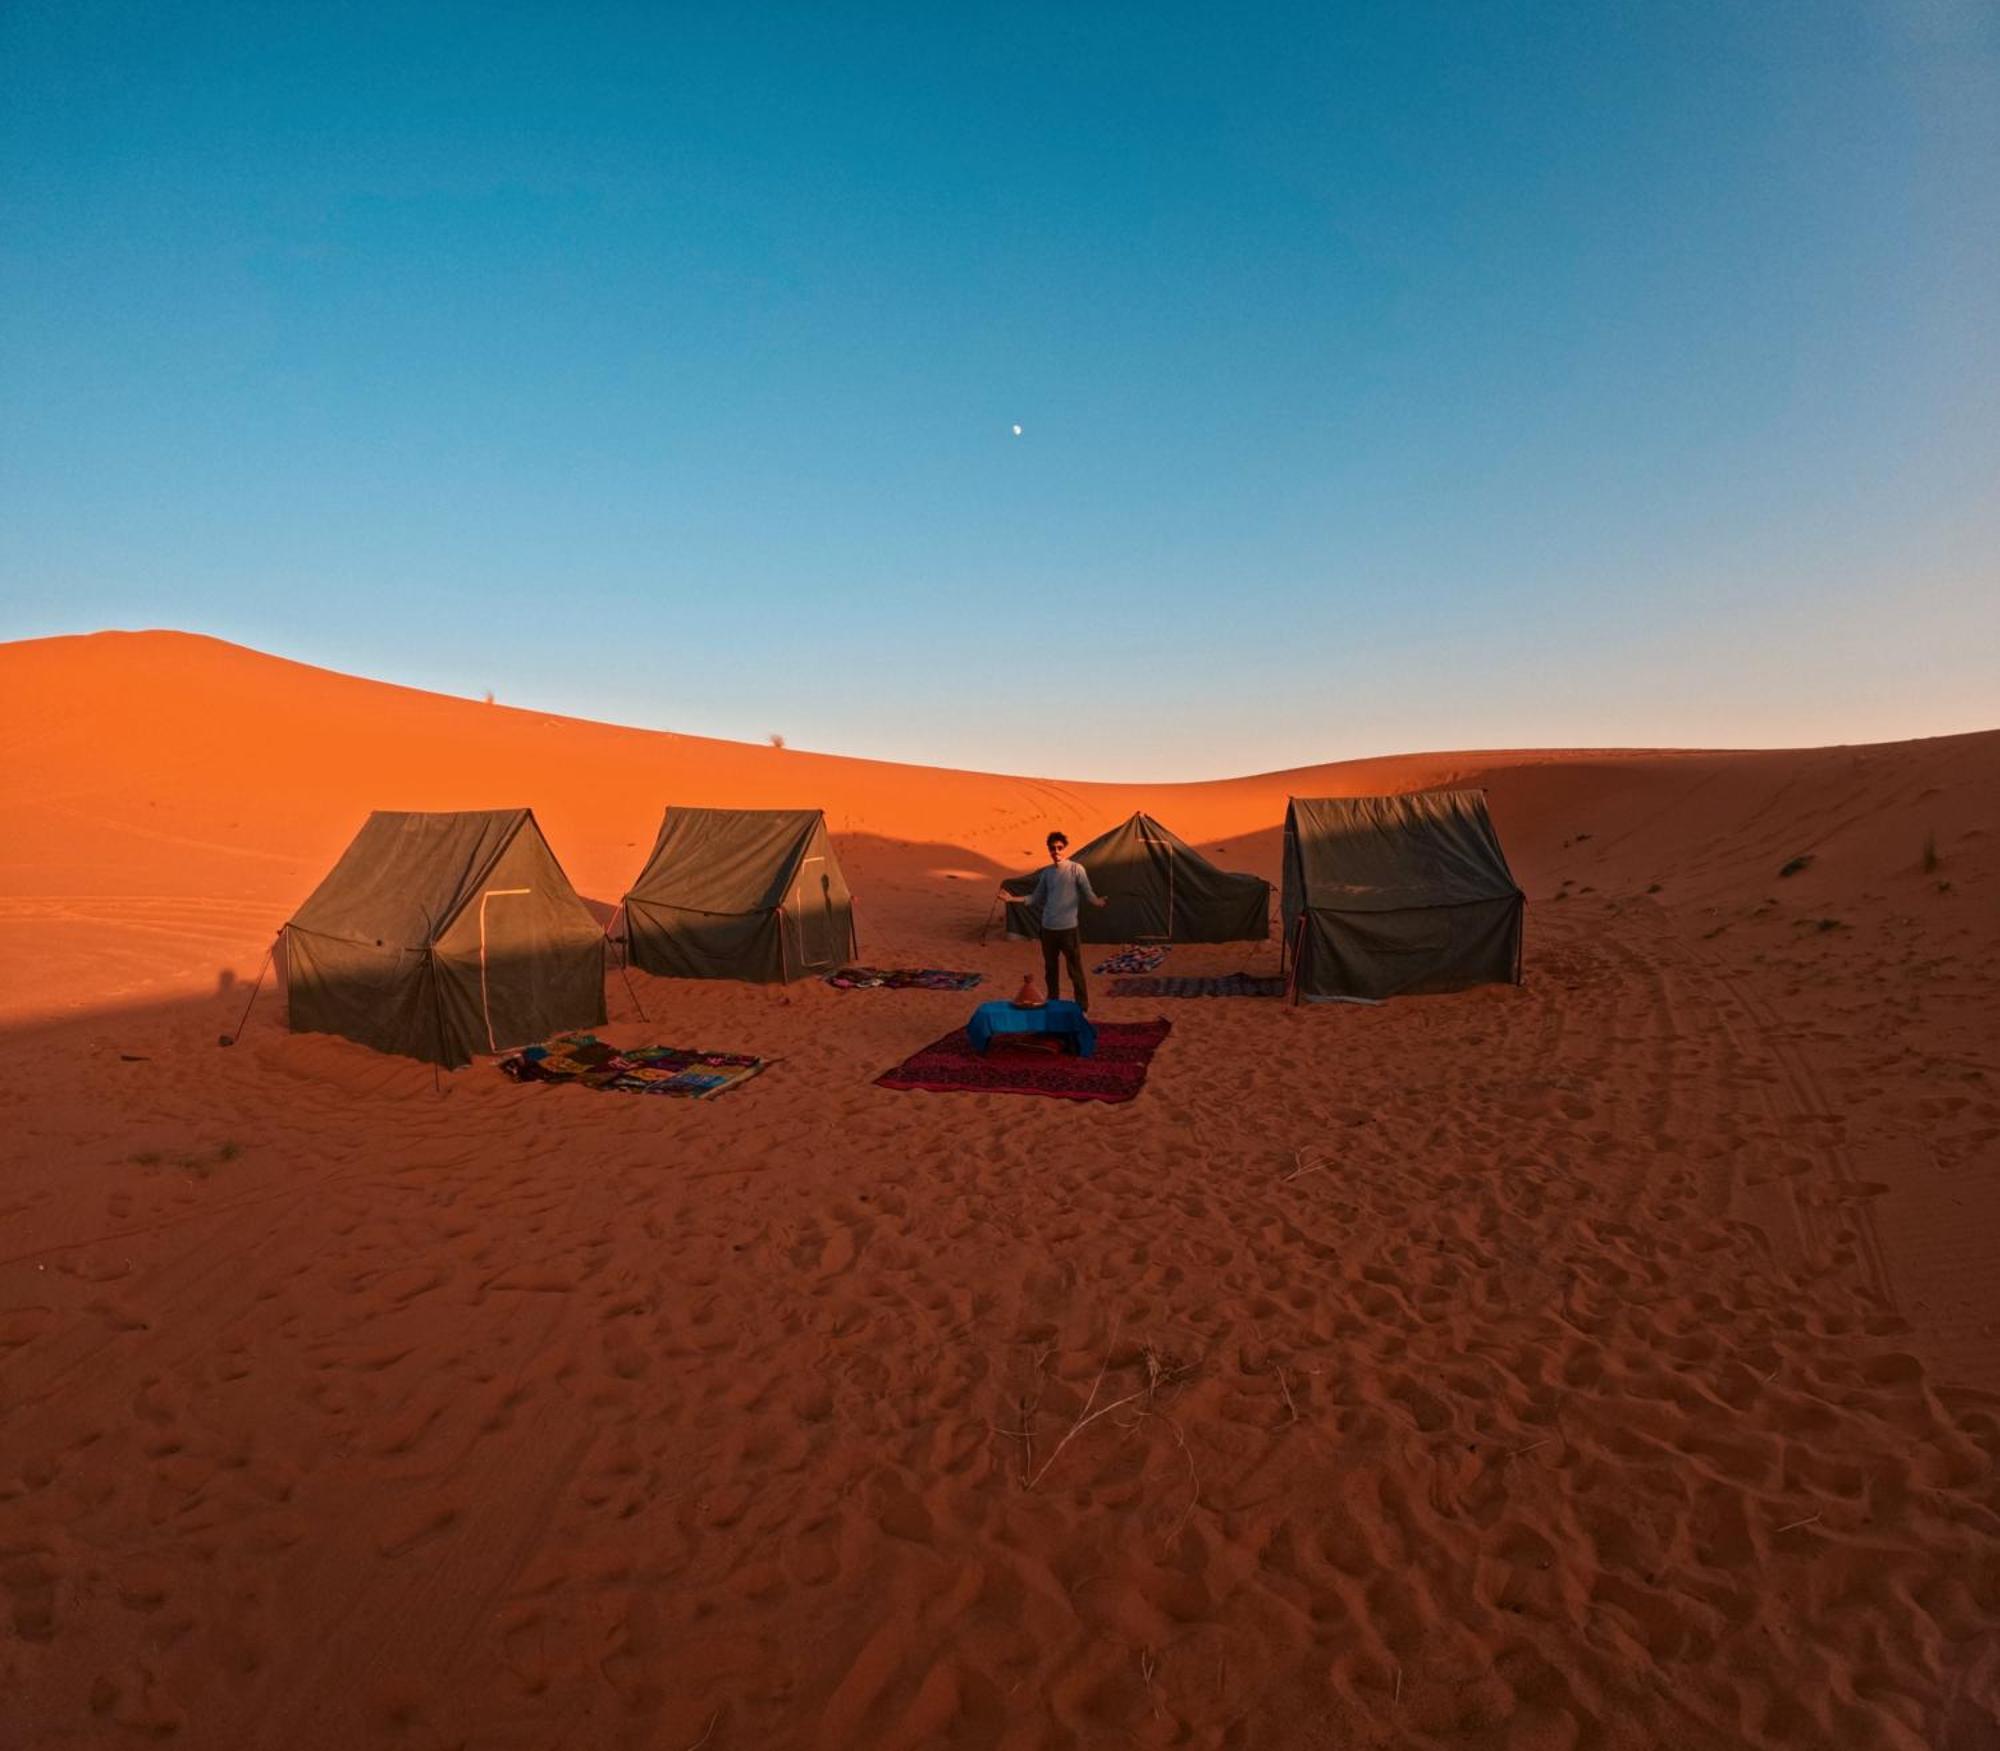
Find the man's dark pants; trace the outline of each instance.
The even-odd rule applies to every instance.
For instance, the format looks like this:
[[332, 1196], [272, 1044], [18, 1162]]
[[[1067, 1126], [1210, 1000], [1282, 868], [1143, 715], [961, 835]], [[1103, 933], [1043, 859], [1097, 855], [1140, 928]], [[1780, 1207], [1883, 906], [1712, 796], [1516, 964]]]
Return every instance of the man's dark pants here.
[[1040, 929], [1040, 937], [1043, 953], [1047, 997], [1051, 1002], [1058, 999], [1058, 958], [1066, 959], [1073, 990], [1073, 998], [1083, 1010], [1088, 1008], [1088, 994], [1083, 965], [1079, 927], [1072, 927], [1064, 930]]

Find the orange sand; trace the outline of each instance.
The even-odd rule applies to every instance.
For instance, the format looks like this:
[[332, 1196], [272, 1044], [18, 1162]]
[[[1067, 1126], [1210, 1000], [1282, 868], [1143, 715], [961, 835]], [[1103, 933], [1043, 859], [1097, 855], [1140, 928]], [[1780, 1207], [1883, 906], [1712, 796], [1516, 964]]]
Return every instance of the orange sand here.
[[[197, 638], [156, 632], [0, 645], [0, 1746], [659, 1748], [853, 1746], [2000, 1746], [2000, 735], [1800, 752], [1427, 754], [1182, 787], [1099, 785], [923, 770], [613, 728], [352, 680]], [[1029, 865], [1050, 824], [1083, 838], [1141, 805], [1231, 865], [1273, 874], [1285, 795], [1480, 783], [1530, 902], [1526, 986], [1363, 1009], [1100, 1001], [1101, 1016], [1172, 1014], [1147, 1092], [1129, 1107], [879, 1091], [870, 1078], [963, 1017], [964, 997], [639, 981], [650, 1027], [613, 977], [611, 1035], [783, 1056], [761, 1080], [704, 1106], [512, 1086], [483, 1063], [450, 1078], [325, 1037], [290, 1037], [268, 992], [239, 1047], [219, 1050], [271, 936], [370, 809], [531, 805], [580, 891], [607, 909], [640, 863], [665, 801], [824, 806], [857, 893], [865, 959], [1022, 971], [1023, 947], [978, 940], [997, 874]], [[1176, 949], [1168, 970], [1275, 969], [1264, 949]]]

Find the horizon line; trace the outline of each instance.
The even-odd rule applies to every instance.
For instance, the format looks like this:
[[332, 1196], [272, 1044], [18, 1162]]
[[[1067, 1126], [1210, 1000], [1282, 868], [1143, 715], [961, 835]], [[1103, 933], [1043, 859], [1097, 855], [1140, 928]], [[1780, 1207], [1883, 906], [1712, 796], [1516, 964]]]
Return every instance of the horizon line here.
[[555, 719], [588, 727], [854, 763], [901, 767], [926, 771], [1099, 787], [1170, 789], [1269, 781], [1324, 768], [1403, 760], [1476, 759], [1523, 756], [1625, 758], [1649, 756], [1732, 756], [1889, 748], [2000, 734], [2000, 722], [1970, 728], [1863, 741], [1738, 743], [1539, 744], [1404, 748], [1364, 754], [1339, 755], [1269, 768], [1184, 779], [1093, 777], [1014, 771], [796, 745], [788, 739], [758, 740], [585, 715], [563, 708], [505, 702], [492, 693], [462, 694], [375, 674], [359, 673], [186, 626], [111, 626], [0, 639], [0, 651], [37, 644], [78, 643], [101, 639], [181, 639], [276, 663], [282, 663], [358, 684], [392, 688], [436, 699]]

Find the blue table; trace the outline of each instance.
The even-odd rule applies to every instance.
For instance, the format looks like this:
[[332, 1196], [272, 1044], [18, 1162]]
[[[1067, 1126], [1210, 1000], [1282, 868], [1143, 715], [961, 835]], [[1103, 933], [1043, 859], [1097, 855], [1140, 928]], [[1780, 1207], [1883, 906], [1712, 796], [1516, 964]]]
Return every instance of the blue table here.
[[983, 1054], [997, 1034], [1052, 1035], [1064, 1040], [1069, 1051], [1084, 1058], [1095, 1055], [1095, 1031], [1082, 1009], [1073, 1001], [1056, 1000], [1036, 1008], [1022, 1009], [1002, 1000], [980, 1004], [967, 1025], [968, 1041]]

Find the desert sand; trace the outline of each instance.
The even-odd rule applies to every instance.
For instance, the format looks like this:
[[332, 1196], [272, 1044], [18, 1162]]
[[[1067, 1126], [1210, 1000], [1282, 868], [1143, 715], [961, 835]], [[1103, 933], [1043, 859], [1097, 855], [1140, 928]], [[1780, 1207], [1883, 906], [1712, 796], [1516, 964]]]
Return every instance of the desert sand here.
[[[1086, 784], [903, 767], [612, 727], [355, 680], [188, 635], [142, 632], [0, 646], [0, 1746], [664, 1748], [863, 1746], [1993, 1747], [2000, 1737], [2000, 734], [1793, 752], [1492, 751], [1371, 760], [1185, 786]], [[1364, 1008], [1099, 999], [1099, 1017], [1173, 1020], [1144, 1094], [1127, 1106], [880, 1090], [872, 1078], [964, 1018], [965, 996], [636, 980], [650, 1024], [613, 974], [611, 1036], [781, 1057], [763, 1077], [706, 1104], [513, 1085], [484, 1061], [454, 1075], [287, 1029], [268, 986], [239, 1044], [222, 1050], [272, 937], [371, 809], [531, 806], [578, 889], [608, 915], [670, 802], [824, 807], [856, 894], [864, 960], [1022, 974], [1031, 951], [981, 934], [998, 876], [1032, 866], [1051, 825], [1082, 839], [1143, 806], [1226, 865], [1274, 876], [1285, 797], [1480, 784], [1529, 902], [1525, 985]], [[1174, 951], [1171, 971], [1276, 970], [1276, 945]]]

